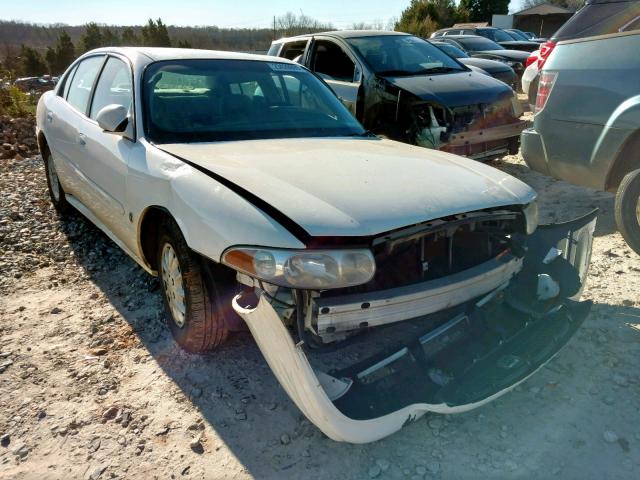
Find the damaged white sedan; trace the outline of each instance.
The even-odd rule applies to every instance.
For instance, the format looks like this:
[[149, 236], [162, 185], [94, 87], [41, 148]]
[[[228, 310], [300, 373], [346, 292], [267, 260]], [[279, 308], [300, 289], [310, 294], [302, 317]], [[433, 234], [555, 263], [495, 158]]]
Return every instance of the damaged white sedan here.
[[110, 48], [88, 52], [69, 68], [55, 90], [42, 95], [37, 112], [37, 132], [53, 204], [62, 215], [73, 206], [97, 225], [149, 273], [160, 275], [170, 330], [181, 348], [198, 353], [215, 347], [245, 322], [278, 380], [302, 412], [333, 440], [359, 443], [382, 439], [428, 411], [450, 413], [470, 409], [494, 398], [528, 377], [555, 355], [585, 319], [590, 304], [578, 301], [590, 260], [595, 213], [562, 225], [538, 226], [535, 192], [519, 180], [485, 165], [449, 154], [382, 139], [366, 133], [323, 82], [303, 67], [283, 59], [199, 50]]

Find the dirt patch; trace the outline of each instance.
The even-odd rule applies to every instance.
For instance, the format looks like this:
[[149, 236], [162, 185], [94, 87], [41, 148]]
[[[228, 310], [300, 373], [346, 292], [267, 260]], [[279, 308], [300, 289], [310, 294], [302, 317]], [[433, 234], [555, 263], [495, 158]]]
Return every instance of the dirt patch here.
[[305, 419], [280, 388], [249, 334], [236, 334], [223, 349], [205, 356], [190, 356], [178, 350], [166, 331], [157, 283], [80, 215], [61, 222], [47, 201], [43, 165], [39, 158], [0, 162], [0, 468], [1, 478], [209, 478], [347, 478], [524, 478], [629, 479], [640, 472], [640, 375], [637, 367], [640, 356], [640, 261], [614, 229], [612, 196], [558, 182], [529, 171], [517, 155], [496, 161], [493, 165], [522, 179], [539, 191], [543, 220], [566, 220], [600, 207], [589, 282], [584, 296], [595, 303], [591, 315], [563, 352], [531, 379], [503, 398], [469, 413], [450, 416], [430, 415], [385, 440], [363, 446], [339, 444], [326, 438]]

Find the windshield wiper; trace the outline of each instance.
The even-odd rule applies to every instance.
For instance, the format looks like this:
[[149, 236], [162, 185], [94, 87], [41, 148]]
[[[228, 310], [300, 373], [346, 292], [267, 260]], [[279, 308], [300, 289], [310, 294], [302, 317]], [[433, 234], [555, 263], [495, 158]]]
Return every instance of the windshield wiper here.
[[381, 76], [412, 76], [429, 74], [434, 73], [446, 73], [452, 71], [463, 71], [462, 69], [458, 68], [443, 66], [435, 67], [413, 71], [403, 70], [387, 70], [376, 73]]
[[420, 74], [439, 73], [445, 73], [453, 71], [463, 71], [462, 69], [453, 67], [441, 66], [439, 67], [434, 67], [426, 69], [421, 70], [415, 73], [416, 75]]

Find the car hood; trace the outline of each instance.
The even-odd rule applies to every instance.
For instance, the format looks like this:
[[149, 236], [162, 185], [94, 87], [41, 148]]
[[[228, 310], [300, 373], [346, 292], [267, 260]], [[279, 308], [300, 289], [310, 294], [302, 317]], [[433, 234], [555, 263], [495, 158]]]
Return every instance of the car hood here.
[[462, 157], [388, 140], [348, 138], [307, 138], [183, 144], [162, 144], [157, 147], [218, 176], [255, 196], [292, 220], [312, 236], [370, 236], [445, 216], [499, 206], [530, 203], [535, 197], [535, 192], [524, 183], [498, 170]]
[[465, 58], [457, 59], [462, 63], [467, 66], [472, 66], [483, 69], [485, 71], [494, 73], [501, 72], [506, 72], [512, 69], [506, 64], [499, 61], [481, 58], [475, 58], [471, 57], [469, 58]]
[[491, 55], [499, 58], [503, 58], [516, 61], [524, 62], [530, 55], [530, 53], [522, 51], [504, 49], [506, 50], [493, 50], [479, 51], [473, 52], [475, 56], [476, 54], [486, 55]]
[[447, 74], [389, 77], [383, 77], [391, 84], [416, 96], [425, 101], [432, 101], [450, 107], [491, 103], [512, 96], [512, 90], [503, 83], [489, 76], [476, 72], [463, 71], [465, 72]]

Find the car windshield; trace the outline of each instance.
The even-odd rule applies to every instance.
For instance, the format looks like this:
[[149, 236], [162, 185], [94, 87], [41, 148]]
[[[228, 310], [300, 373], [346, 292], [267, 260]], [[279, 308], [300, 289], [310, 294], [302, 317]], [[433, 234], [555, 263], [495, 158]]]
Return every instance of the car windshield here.
[[424, 74], [443, 73], [466, 70], [466, 68], [439, 49], [426, 41], [410, 35], [386, 35], [382, 36], [371, 36], [346, 39], [376, 73], [380, 75], [401, 76], [407, 76]]
[[365, 131], [327, 86], [300, 65], [279, 62], [217, 59], [197, 60], [176, 60], [157, 62], [147, 68], [143, 81], [145, 131], [149, 140], [162, 143], [240, 140], [274, 138], [342, 136], [366, 136]]
[[455, 39], [468, 51], [477, 51], [498, 50], [505, 49], [502, 46], [486, 38], [480, 37], [470, 37], [466, 38]]
[[496, 42], [515, 41], [509, 34], [502, 30], [498, 29], [477, 29], [477, 33]]
[[463, 51], [457, 47], [453, 45], [444, 43], [437, 43], [436, 46], [442, 50], [447, 54], [452, 57], [457, 58], [468, 58], [468, 55]]

